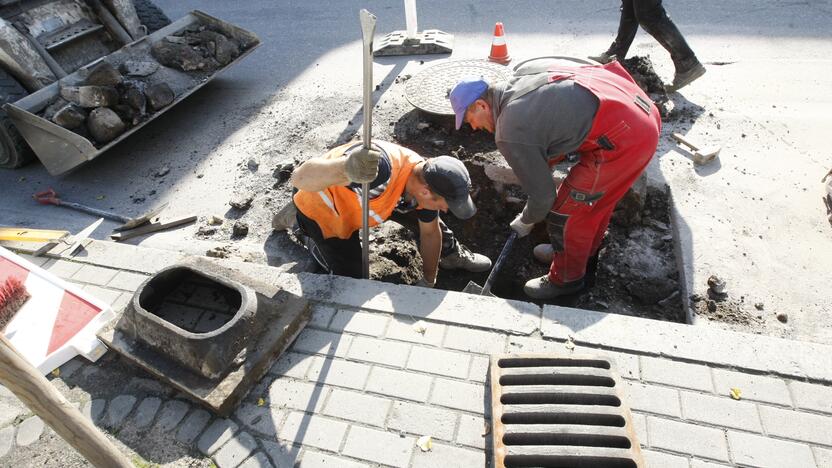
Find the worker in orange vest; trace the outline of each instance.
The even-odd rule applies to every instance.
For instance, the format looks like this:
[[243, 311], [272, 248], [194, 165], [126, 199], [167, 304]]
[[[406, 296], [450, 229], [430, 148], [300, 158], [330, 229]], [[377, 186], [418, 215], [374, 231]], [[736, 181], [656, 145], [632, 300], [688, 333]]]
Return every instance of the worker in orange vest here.
[[292, 204], [276, 216], [273, 227], [284, 230], [296, 222], [306, 247], [318, 263], [329, 273], [360, 278], [362, 274], [362, 254], [359, 231], [362, 226], [361, 183], [369, 183], [369, 223], [372, 228], [391, 218], [407, 227], [414, 218], [418, 220], [419, 248], [423, 263], [423, 277], [418, 285], [432, 287], [435, 283], [439, 265], [448, 270], [458, 268], [476, 272], [487, 271], [491, 266], [491, 261], [483, 255], [472, 253], [458, 242], [451, 231], [440, 221], [439, 212], [450, 211], [460, 219], [468, 219], [477, 212], [469, 193], [471, 189], [470, 176], [462, 162], [447, 155], [426, 159], [404, 147], [388, 142], [374, 141], [372, 150], [364, 148], [360, 142], [337, 146], [321, 157], [307, 160], [294, 171], [292, 183], [296, 189]]

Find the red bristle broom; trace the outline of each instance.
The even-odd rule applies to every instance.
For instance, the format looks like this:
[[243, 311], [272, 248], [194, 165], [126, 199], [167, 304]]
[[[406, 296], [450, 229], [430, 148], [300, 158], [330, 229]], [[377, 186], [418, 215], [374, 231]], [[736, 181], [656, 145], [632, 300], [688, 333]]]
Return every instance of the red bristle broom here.
[[30, 295], [27, 291], [25, 286], [17, 277], [9, 276], [0, 286], [0, 331], [4, 330], [6, 326], [13, 318], [17, 312], [30, 297]]

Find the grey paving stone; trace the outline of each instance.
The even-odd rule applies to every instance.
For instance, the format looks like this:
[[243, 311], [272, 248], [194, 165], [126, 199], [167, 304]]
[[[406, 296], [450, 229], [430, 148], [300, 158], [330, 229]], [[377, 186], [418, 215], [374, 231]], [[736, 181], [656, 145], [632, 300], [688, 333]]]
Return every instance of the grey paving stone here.
[[257, 448], [257, 444], [254, 438], [246, 432], [242, 432], [232, 437], [212, 458], [219, 468], [235, 468], [244, 460], [250, 456]]
[[63, 279], [67, 280], [82, 268], [83, 264], [57, 259], [53, 259], [44, 264], [42, 267], [50, 272]]
[[319, 386], [309, 382], [293, 380], [291, 379], [279, 378], [274, 381], [269, 389], [269, 402], [271, 406], [282, 408], [289, 408], [312, 412], [317, 412], [322, 408], [331, 389]]
[[189, 410], [189, 405], [183, 401], [177, 400], [170, 400], [163, 405], [159, 412], [159, 416], [157, 421], [156, 426], [160, 431], [167, 432], [175, 428]]
[[346, 390], [337, 389], [333, 389], [324, 409], [323, 414], [375, 426], [383, 426], [392, 402], [386, 399], [374, 396]]
[[238, 419], [249, 431], [271, 437], [275, 436], [285, 414], [279, 409], [267, 407], [260, 407], [256, 405], [246, 403], [242, 405], [236, 410], [235, 415]]
[[272, 468], [273, 466], [266, 454], [262, 452], [257, 452], [240, 465], [239, 464], [239, 468]]
[[471, 368], [469, 372], [468, 379], [474, 382], [486, 382], [490, 364], [490, 359], [482, 356], [472, 356]]
[[114, 290], [99, 286], [97, 285], [87, 284], [83, 286], [83, 290], [98, 299], [112, 306], [113, 303], [122, 295], [121, 291]]
[[106, 423], [108, 427], [114, 428], [118, 428], [133, 408], [136, 402], [136, 398], [132, 395], [119, 395], [112, 399], [109, 404], [107, 410], [107, 418]]
[[18, 255], [22, 258], [37, 266], [41, 266], [51, 260], [47, 257], [42, 256], [36, 257], [32, 255], [24, 254], [18, 252]]
[[728, 431], [728, 440], [735, 462], [739, 464], [760, 467], [778, 468], [787, 466], [806, 467], [814, 467], [814, 458], [809, 445], [777, 440], [766, 437], [732, 431]]
[[768, 435], [804, 442], [814, 443], [828, 446], [832, 446], [832, 419], [827, 416], [818, 415], [760, 405], [759, 409], [764, 427]]
[[477, 451], [469, 449], [455, 447], [437, 443], [433, 443], [430, 451], [424, 452], [417, 448], [413, 457], [412, 468], [458, 467], [480, 467], [485, 466], [486, 457], [484, 451]]
[[346, 361], [338, 359], [327, 359], [320, 357], [316, 357], [312, 364], [308, 373], [308, 379], [319, 384], [323, 384], [358, 389], [363, 389], [370, 371], [370, 366], [365, 364]]
[[300, 466], [303, 468], [369, 468], [369, 465], [351, 460], [308, 450], [305, 452]]
[[326, 329], [337, 311], [334, 307], [325, 305], [315, 304], [312, 308], [312, 317], [307, 327]]
[[[386, 333], [386, 337], [390, 339], [435, 346], [440, 346], [444, 336], [447, 326], [445, 325], [425, 320], [418, 320], [408, 317], [394, 316], [388, 325]], [[414, 326], [417, 322], [421, 322], [418, 326]]]
[[640, 444], [647, 444], [648, 440], [647, 427], [647, 423], [646, 416], [642, 414], [635, 413], [631, 413], [633, 425], [638, 439]]
[[506, 352], [507, 342], [507, 335], [491, 331], [478, 330], [454, 326], [450, 326], [446, 333], [443, 345], [445, 348], [481, 354], [501, 354]]
[[289, 414], [284, 424], [279, 430], [278, 438], [295, 444], [315, 447], [331, 451], [337, 451], [340, 446], [348, 427], [346, 423], [332, 419], [295, 412]]
[[708, 392], [713, 392], [713, 386], [709, 368], [705, 366], [691, 364], [658, 358], [641, 357], [641, 371], [642, 377], [645, 381], [663, 384], [688, 389], [693, 389]]
[[312, 354], [320, 354], [332, 356], [344, 357], [354, 336], [325, 331], [310, 329], [304, 329], [292, 345], [292, 350]]
[[215, 453], [217, 449], [223, 445], [237, 432], [238, 428], [237, 424], [230, 420], [226, 419], [216, 419], [200, 437], [197, 443], [197, 447], [202, 454], [209, 456]]
[[785, 382], [779, 378], [756, 375], [721, 369], [713, 369], [713, 374], [716, 392], [717, 394], [730, 396], [731, 388], [740, 388], [742, 400], [747, 400], [763, 402], [786, 406], [791, 406], [791, 399]]
[[696, 459], [692, 459], [690, 464], [691, 468], [729, 468], [729, 465], [720, 464], [702, 460]]
[[409, 463], [416, 439], [412, 437], [401, 437], [397, 434], [356, 426], [351, 428], [342, 452], [345, 455], [386, 465], [405, 467]]
[[796, 408], [798, 408], [832, 414], [832, 387], [802, 382], [790, 382], [791, 392], [793, 396]]
[[381, 336], [384, 332], [388, 322], [390, 321], [390, 315], [386, 314], [365, 312], [359, 312], [347, 310], [339, 310], [328, 327], [333, 331], [351, 333], [374, 336]]
[[4, 457], [11, 449], [14, 443], [15, 435], [15, 427], [10, 426], [0, 429], [0, 458]]
[[[277, 468], [290, 467], [294, 467], [296, 462], [299, 458], [300, 448], [292, 445], [289, 443], [271, 440], [257, 439], [270, 458], [272, 462]], [[334, 467], [339, 465], [330, 465]]]
[[357, 336], [353, 341], [347, 354], [348, 358], [382, 364], [394, 367], [403, 367], [407, 360], [410, 349], [410, 344], [388, 340], [384, 340], [361, 336]]
[[27, 411], [26, 407], [18, 400], [0, 400], [0, 426], [4, 426], [13, 422], [21, 415], [26, 413]]
[[84, 403], [81, 410], [83, 415], [90, 419], [94, 423], [98, 423], [98, 422], [103, 414], [106, 404], [106, 400], [102, 399], [94, 399]]
[[432, 378], [428, 376], [415, 374], [410, 372], [389, 369], [378, 367], [374, 367], [371, 372], [367, 383], [366, 390], [371, 392], [417, 401], [426, 401], [428, 397], [430, 390]]
[[105, 285], [109, 288], [117, 289], [129, 292], [131, 293], [137, 290], [141, 283], [148, 279], [150, 275], [145, 275], [121, 270], [117, 270], [117, 272], [111, 280]]
[[484, 449], [485, 445], [486, 437], [489, 437], [490, 431], [490, 421], [479, 416], [474, 416], [463, 414], [460, 417], [459, 429], [456, 438], [456, 442], [460, 444], [475, 448]]
[[437, 439], [452, 441], [457, 423], [458, 413], [446, 409], [431, 407], [426, 405], [403, 402], [394, 402], [387, 425], [389, 429], [405, 432], [419, 436], [431, 436]]
[[176, 440], [188, 444], [192, 443], [202, 431], [211, 419], [212, 418], [211, 414], [204, 410], [200, 409], [197, 409], [188, 415], [179, 429], [176, 434]]
[[407, 366], [408, 369], [414, 370], [451, 377], [462, 378], [467, 378], [470, 368], [471, 356], [463, 353], [430, 348], [419, 346], [414, 346], [408, 359]]
[[727, 444], [723, 430], [699, 426], [661, 418], [647, 417], [647, 423], [650, 448], [661, 449], [682, 453], [688, 453], [693, 455], [720, 461], [729, 461]]
[[689, 468], [689, 463], [688, 458], [650, 450], [644, 450], [642, 451], [647, 468]]
[[305, 354], [291, 352], [287, 352], [282, 354], [278, 360], [269, 370], [269, 374], [276, 376], [285, 376], [300, 379], [305, 378], [306, 374], [314, 359], [313, 357]]
[[21, 423], [18, 427], [16, 441], [17, 445], [23, 447], [31, 444], [38, 440], [43, 433], [45, 428], [45, 425], [41, 418], [37, 416], [32, 416]]
[[132, 293], [125, 292], [120, 295], [110, 304], [112, 309], [117, 312], [122, 311], [127, 306], [133, 295]]
[[681, 392], [683, 412], [685, 419], [702, 422], [718, 426], [747, 430], [752, 432], [761, 433], [762, 429], [759, 416], [756, 409], [756, 405], [752, 403], [734, 400], [728, 397], [720, 397], [690, 392]]
[[482, 414], [484, 413], [486, 405], [485, 400], [485, 386], [481, 384], [473, 384], [445, 379], [437, 378], [434, 384], [433, 390], [431, 394], [430, 402], [442, 406]]
[[149, 426], [152, 422], [161, 404], [161, 399], [157, 397], [145, 397], [139, 405], [134, 415], [132, 424], [138, 429], [142, 429]]
[[678, 390], [666, 387], [625, 381], [624, 388], [629, 398], [627, 401], [631, 409], [640, 411], [677, 417], [681, 417], [681, 410]]
[[826, 467], [832, 467], [832, 449], [822, 448], [814, 446], [813, 449], [815, 455], [815, 459], [819, 468]]
[[118, 270], [98, 266], [89, 264], [85, 264], [77, 271], [72, 275], [71, 279], [75, 281], [101, 286], [105, 286], [108, 282], [114, 278]]

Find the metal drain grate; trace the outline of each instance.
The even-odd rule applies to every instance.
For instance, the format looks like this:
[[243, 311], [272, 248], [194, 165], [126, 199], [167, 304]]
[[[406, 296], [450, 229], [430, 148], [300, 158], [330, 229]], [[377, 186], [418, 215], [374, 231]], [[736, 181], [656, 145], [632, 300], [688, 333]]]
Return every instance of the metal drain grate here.
[[622, 383], [607, 359], [587, 356], [522, 355], [499, 355], [491, 357], [492, 433], [495, 468], [531, 467], [620, 468], [642, 468], [644, 464], [628, 406], [624, 401]]

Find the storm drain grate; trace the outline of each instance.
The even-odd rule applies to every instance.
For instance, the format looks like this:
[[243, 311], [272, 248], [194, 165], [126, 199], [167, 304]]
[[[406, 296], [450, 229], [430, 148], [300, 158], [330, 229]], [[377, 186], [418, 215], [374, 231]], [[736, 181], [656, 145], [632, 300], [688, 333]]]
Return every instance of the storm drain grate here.
[[491, 357], [492, 431], [495, 468], [529, 467], [622, 468], [642, 468], [644, 464], [628, 406], [624, 400], [622, 384], [609, 360], [590, 356], [518, 355], [500, 355]]

